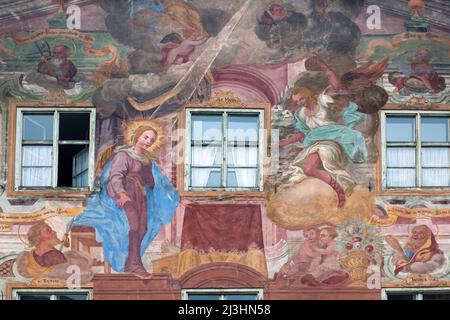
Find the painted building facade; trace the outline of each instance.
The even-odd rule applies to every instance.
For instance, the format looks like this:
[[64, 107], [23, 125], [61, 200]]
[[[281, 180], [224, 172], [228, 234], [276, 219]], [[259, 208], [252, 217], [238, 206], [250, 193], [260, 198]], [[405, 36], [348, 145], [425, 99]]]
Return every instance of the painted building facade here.
[[207, 0], [40, 1], [0, 2], [1, 184], [0, 209], [0, 290], [2, 299], [384, 299], [388, 298], [433, 299], [450, 297], [450, 99], [449, 6], [441, 1], [326, 1]]

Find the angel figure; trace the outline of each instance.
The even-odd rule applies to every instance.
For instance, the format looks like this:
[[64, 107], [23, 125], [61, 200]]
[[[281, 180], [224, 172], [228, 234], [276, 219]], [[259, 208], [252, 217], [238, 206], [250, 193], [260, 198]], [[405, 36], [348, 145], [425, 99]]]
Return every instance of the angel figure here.
[[387, 64], [386, 59], [376, 64], [370, 63], [346, 73], [340, 79], [320, 57], [316, 55], [316, 62], [328, 76], [330, 84], [318, 97], [309, 89], [300, 87], [294, 88], [290, 97], [296, 104], [298, 109], [295, 113], [295, 128], [300, 132], [281, 142], [280, 146], [303, 139], [304, 148], [297, 156], [291, 164], [290, 169], [283, 176], [283, 181], [290, 183], [298, 183], [308, 176], [314, 177], [323, 181], [332, 187], [338, 197], [338, 208], [345, 206], [346, 197], [350, 196], [356, 183], [345, 170], [349, 160], [355, 163], [362, 163], [366, 161], [368, 154], [363, 134], [353, 127], [367, 120], [367, 115], [359, 110], [359, 106], [350, 99], [373, 84]]

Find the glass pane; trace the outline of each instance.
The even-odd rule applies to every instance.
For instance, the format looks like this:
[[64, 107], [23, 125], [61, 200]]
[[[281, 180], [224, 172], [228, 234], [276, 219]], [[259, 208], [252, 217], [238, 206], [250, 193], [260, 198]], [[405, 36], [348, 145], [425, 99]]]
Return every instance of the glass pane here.
[[425, 167], [450, 167], [450, 148], [430, 147], [424, 148], [423, 146], [422, 151], [422, 166]]
[[51, 299], [51, 295], [49, 294], [19, 294], [19, 300], [49, 300]]
[[36, 141], [43, 140], [53, 140], [53, 114], [24, 114], [23, 119], [23, 131], [22, 140], [32, 140]]
[[89, 131], [90, 113], [84, 112], [79, 112], [75, 113], [60, 113], [59, 126], [59, 140], [89, 140]]
[[188, 294], [188, 300], [220, 300], [220, 295], [218, 294]]
[[26, 168], [22, 168], [22, 179], [21, 186], [26, 187], [52, 187], [52, 168], [44, 167], [28, 167]]
[[88, 156], [89, 150], [85, 146], [85, 148], [74, 156], [74, 160], [75, 164], [73, 170], [73, 176], [74, 176], [86, 170], [88, 170]]
[[222, 141], [222, 115], [192, 115], [192, 140], [201, 141]]
[[85, 294], [66, 294], [62, 295], [57, 295], [57, 300], [87, 300], [87, 295]]
[[221, 187], [221, 173], [220, 168], [208, 169], [210, 168], [191, 168], [191, 187]]
[[398, 141], [399, 142], [411, 142], [415, 141], [415, 117], [413, 116], [402, 117], [396, 116], [387, 116], [387, 141], [390, 142]]
[[416, 164], [415, 157], [416, 157], [415, 152], [416, 152], [415, 148], [399, 147], [387, 147], [387, 168], [394, 167], [400, 167], [404, 168], [409, 167], [415, 167], [415, 162]]
[[[87, 148], [86, 145], [60, 145], [58, 155], [58, 178], [57, 187], [75, 187], [73, 184], [74, 168], [76, 164], [75, 158], [80, 155], [80, 162], [84, 161], [82, 158], [83, 156], [79, 153], [85, 152]], [[81, 187], [88, 187], [85, 185]], [[87, 167], [81, 169], [87, 169]]]
[[257, 295], [255, 294], [228, 294], [224, 295], [225, 300], [257, 300]]
[[191, 150], [192, 154], [192, 166], [221, 166], [222, 162], [222, 147], [207, 147], [193, 146]]
[[449, 117], [421, 117], [421, 132], [422, 136], [421, 138], [423, 142], [449, 142]]
[[230, 115], [228, 118], [228, 141], [250, 141], [254, 142], [258, 141], [258, 115]]
[[234, 147], [228, 146], [228, 167], [257, 167], [258, 153], [258, 147]]
[[435, 168], [431, 169], [424, 169], [423, 167], [422, 172], [422, 186], [425, 187], [446, 187], [450, 186], [450, 169], [439, 169]]
[[22, 146], [22, 166], [52, 166], [52, 146]]
[[450, 293], [424, 293], [423, 296], [423, 300], [450, 300]]
[[387, 186], [390, 187], [415, 187], [416, 185], [416, 179], [415, 175], [416, 173], [415, 169], [387, 169]]
[[228, 169], [228, 187], [237, 188], [253, 188], [257, 186], [257, 169]]
[[78, 188], [88, 187], [88, 171], [84, 171], [86, 172], [80, 174], [77, 176], [73, 178], [73, 181], [72, 186]]
[[388, 300], [415, 300], [415, 295], [413, 294], [408, 294], [396, 293], [394, 294], [388, 294]]

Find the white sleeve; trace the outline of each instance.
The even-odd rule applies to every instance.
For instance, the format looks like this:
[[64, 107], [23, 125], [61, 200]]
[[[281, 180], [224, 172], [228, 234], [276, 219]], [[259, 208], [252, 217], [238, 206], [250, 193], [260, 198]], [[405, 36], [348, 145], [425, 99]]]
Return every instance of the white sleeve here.
[[334, 99], [330, 96], [324, 93], [321, 93], [318, 98], [318, 102], [321, 107], [329, 109], [329, 104], [330, 104], [334, 102]]

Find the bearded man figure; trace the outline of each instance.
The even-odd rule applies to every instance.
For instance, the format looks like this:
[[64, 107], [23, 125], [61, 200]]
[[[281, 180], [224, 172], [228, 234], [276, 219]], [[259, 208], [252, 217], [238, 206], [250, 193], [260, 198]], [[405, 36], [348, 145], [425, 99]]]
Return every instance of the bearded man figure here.
[[52, 56], [48, 58], [45, 54], [41, 58], [37, 71], [42, 74], [55, 78], [60, 86], [61, 86], [65, 89], [69, 89], [73, 88], [76, 82], [74, 78], [77, 72], [77, 69], [71, 60], [68, 59], [71, 53], [71, 49], [64, 45], [58, 45], [53, 48]]
[[394, 250], [394, 255], [395, 273], [396, 275], [401, 272], [424, 274], [432, 273], [441, 267], [445, 261], [445, 255], [439, 248], [438, 244], [432, 231], [427, 225], [418, 225], [413, 228], [406, 244], [402, 247], [397, 240], [392, 236], [385, 237], [386, 241]]

